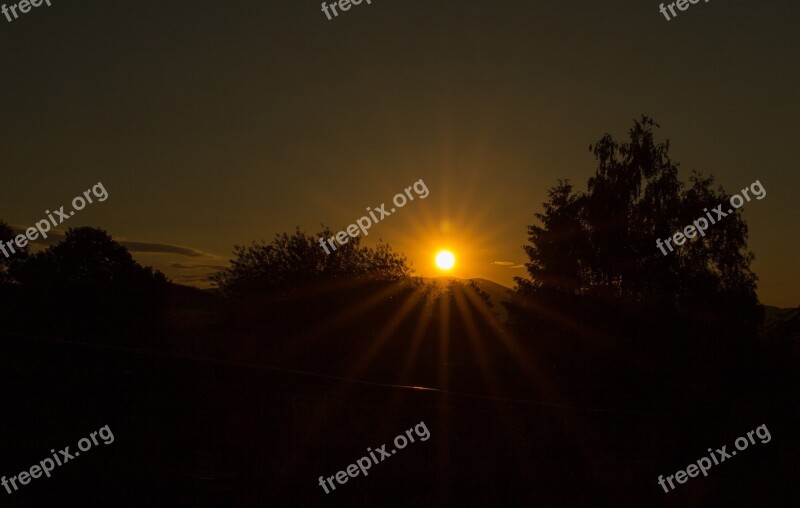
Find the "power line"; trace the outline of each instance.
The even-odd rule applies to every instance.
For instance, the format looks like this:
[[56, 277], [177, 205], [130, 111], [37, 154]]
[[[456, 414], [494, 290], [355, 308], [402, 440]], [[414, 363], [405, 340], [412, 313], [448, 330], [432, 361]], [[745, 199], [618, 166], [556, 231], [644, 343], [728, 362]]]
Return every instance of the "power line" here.
[[87, 347], [102, 350], [112, 350], [137, 353], [147, 355], [214, 364], [267, 370], [361, 385], [385, 388], [433, 392], [445, 395], [449, 395], [502, 402], [509, 402], [535, 405], [544, 407], [592, 412], [606, 412], [638, 415], [643, 416], [665, 416], [657, 414], [624, 409], [590, 408], [566, 404], [548, 403], [530, 399], [523, 399], [508, 397], [498, 397], [474, 393], [439, 389], [432, 387], [403, 385], [348, 378], [320, 373], [267, 365], [213, 358], [122, 346], [103, 345], [50, 337], [44, 337], [0, 330], [0, 334], [4, 334], [46, 343], [56, 343]]

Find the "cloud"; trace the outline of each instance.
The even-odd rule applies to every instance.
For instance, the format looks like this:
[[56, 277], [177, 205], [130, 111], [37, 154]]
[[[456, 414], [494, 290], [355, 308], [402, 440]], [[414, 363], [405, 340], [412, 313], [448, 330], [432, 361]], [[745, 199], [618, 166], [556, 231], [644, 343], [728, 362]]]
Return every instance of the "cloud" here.
[[495, 261], [490, 264], [507, 267], [511, 269], [525, 268], [524, 264], [515, 264], [514, 262], [506, 261]]
[[225, 270], [228, 266], [218, 265], [191, 264], [179, 263], [173, 263], [169, 266], [174, 269], [185, 270], [207, 269], [216, 270]]
[[[125, 247], [131, 252], [174, 254], [191, 257], [203, 257], [210, 255], [194, 249], [166, 244], [146, 242], [127, 241], [123, 238], [111, 237], [116, 241]], [[46, 239], [41, 237], [30, 243], [45, 246], [51, 246], [57, 244], [65, 239], [65, 231], [61, 229], [53, 229], [47, 233], [48, 237]], [[10, 226], [15, 234], [25, 234], [26, 228], [15, 225]]]
[[191, 276], [178, 274], [171, 277], [171, 280], [176, 283], [203, 288], [214, 287], [215, 285], [210, 278], [212, 273], [205, 274], [193, 275]]
[[143, 242], [134, 242], [117, 239], [118, 242], [127, 248], [131, 252], [161, 253], [170, 254], [176, 254], [191, 257], [202, 257], [207, 255], [195, 249], [166, 244]]
[[[37, 244], [45, 246], [49, 246], [57, 244], [65, 239], [65, 234], [63, 230], [58, 229], [54, 229], [46, 233], [48, 236], [45, 240], [40, 236], [34, 242], [30, 242], [30, 244]], [[10, 225], [10, 226], [16, 236], [20, 234], [25, 235], [27, 228], [16, 225]]]

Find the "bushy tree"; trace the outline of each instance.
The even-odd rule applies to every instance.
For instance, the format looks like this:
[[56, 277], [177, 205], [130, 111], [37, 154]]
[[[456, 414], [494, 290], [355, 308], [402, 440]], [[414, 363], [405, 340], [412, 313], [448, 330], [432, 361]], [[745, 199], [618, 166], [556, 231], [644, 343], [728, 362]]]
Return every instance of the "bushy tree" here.
[[104, 230], [88, 227], [68, 229], [63, 241], [44, 250], [33, 254], [13, 270], [13, 276], [19, 287], [20, 304], [37, 315], [36, 323], [45, 333], [73, 335], [82, 338], [96, 335], [105, 342], [119, 337], [135, 335], [140, 343], [147, 342], [150, 335], [156, 331], [160, 314], [163, 310], [167, 281], [163, 274], [148, 267], [143, 267], [135, 261], [125, 247], [116, 242]]
[[255, 242], [250, 246], [235, 246], [230, 268], [215, 275], [212, 280], [227, 294], [236, 295], [260, 294], [279, 292], [311, 283], [319, 283], [336, 279], [348, 279], [366, 281], [394, 281], [409, 277], [412, 271], [404, 256], [394, 252], [387, 244], [380, 244], [375, 248], [361, 246], [360, 237], [350, 238], [348, 243], [327, 255], [320, 246], [318, 238], [330, 238], [333, 233], [327, 228], [314, 237], [298, 229], [292, 234], [278, 234], [271, 243]]
[[165, 276], [149, 267], [143, 267], [136, 262], [125, 247], [112, 239], [110, 235], [101, 229], [88, 227], [68, 229], [63, 241], [41, 252], [32, 255], [27, 265], [19, 274], [19, 282], [29, 287], [38, 286], [53, 288], [60, 286], [74, 288], [88, 287], [97, 288], [125, 287], [133, 291], [149, 285], [162, 285], [166, 283]]
[[[678, 166], [669, 159], [669, 142], [655, 142], [653, 131], [659, 125], [644, 116], [630, 129], [628, 140], [620, 142], [608, 134], [590, 148], [597, 162], [596, 174], [588, 180], [587, 190], [581, 193], [564, 180], [550, 190], [542, 212], [535, 214], [542, 224], [528, 226], [527, 265], [528, 277], [516, 278], [515, 299], [508, 307], [511, 320], [519, 332], [550, 343], [564, 362], [574, 362], [575, 349], [588, 347], [597, 354], [607, 344], [607, 362], [643, 354], [640, 361], [655, 362], [670, 361], [673, 367], [692, 364], [700, 373], [708, 362], [732, 364], [750, 356], [764, 312], [755, 294], [757, 279], [750, 267], [754, 255], [747, 251], [747, 226], [738, 210], [708, 227], [703, 237], [699, 235], [664, 255], [655, 242], [670, 237], [721, 203], [727, 212], [730, 196], [721, 188], [713, 190], [714, 179], [694, 172], [685, 184], [678, 179]], [[587, 364], [575, 369], [575, 375], [600, 359], [592, 354], [583, 359]]]

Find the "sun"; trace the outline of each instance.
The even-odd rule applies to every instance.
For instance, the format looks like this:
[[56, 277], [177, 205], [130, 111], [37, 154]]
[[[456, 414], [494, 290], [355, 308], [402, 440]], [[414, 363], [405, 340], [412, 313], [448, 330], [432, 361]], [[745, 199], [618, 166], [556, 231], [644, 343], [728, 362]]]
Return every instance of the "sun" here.
[[455, 257], [453, 253], [448, 250], [440, 250], [436, 255], [435, 259], [435, 263], [438, 268], [442, 270], [448, 270], [452, 269], [455, 263]]

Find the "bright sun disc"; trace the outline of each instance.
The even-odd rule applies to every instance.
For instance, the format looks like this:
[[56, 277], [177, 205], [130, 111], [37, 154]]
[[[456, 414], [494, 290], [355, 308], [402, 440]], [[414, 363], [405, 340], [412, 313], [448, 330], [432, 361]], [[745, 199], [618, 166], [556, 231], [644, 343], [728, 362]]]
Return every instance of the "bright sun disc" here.
[[447, 250], [443, 250], [438, 252], [436, 256], [435, 261], [437, 267], [443, 270], [449, 270], [454, 266], [455, 262], [455, 257], [453, 253]]

